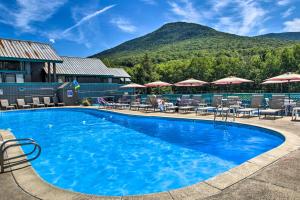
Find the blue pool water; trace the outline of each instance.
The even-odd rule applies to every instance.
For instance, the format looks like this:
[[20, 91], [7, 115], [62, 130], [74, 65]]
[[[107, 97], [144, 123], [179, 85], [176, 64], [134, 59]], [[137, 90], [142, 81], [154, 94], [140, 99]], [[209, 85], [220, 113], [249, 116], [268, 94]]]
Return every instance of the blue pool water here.
[[149, 117], [140, 117], [124, 115], [109, 112], [86, 109], [55, 109], [49, 110], [21, 111], [1, 113], [0, 129], [10, 129], [19, 138], [33, 138], [42, 146], [42, 155], [32, 163], [34, 168], [43, 179], [53, 185], [70, 190], [84, 193], [100, 195], [127, 195], [144, 194], [165, 191], [190, 185], [215, 176], [281, 144], [285, 138], [274, 132], [260, 128], [243, 125], [215, 123], [211, 122]]

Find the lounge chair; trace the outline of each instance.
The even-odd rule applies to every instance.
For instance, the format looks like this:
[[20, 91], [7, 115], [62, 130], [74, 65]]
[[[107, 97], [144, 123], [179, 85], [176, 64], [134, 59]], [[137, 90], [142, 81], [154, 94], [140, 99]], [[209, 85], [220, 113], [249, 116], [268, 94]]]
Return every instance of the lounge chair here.
[[17, 99], [17, 105], [19, 109], [22, 109], [31, 108], [31, 106], [26, 104], [24, 99]]
[[222, 106], [222, 102], [223, 96], [221, 95], [214, 95], [213, 98], [211, 106], [200, 106], [196, 108], [196, 115], [203, 114], [205, 114], [209, 112], [209, 110], [213, 110], [213, 111], [218, 108]]
[[33, 104], [32, 103], [33, 107], [40, 108], [41, 107], [45, 107], [45, 104], [40, 103], [40, 101], [38, 97], [34, 97], [32, 98]]
[[117, 109], [123, 109], [130, 108], [131, 97], [127, 95], [125, 95], [120, 98], [118, 103], [115, 103], [114, 107]]
[[[156, 101], [156, 96], [154, 95], [149, 95], [147, 98], [145, 103], [142, 103], [138, 104], [138, 110], [142, 110], [141, 109], [145, 111], [147, 111], [152, 108], [153, 108], [154, 101], [155, 103]], [[155, 108], [154, 109], [155, 111]]]
[[300, 110], [300, 102], [299, 100], [296, 104], [296, 105], [292, 110], [292, 120], [297, 120], [297, 116], [299, 116]]
[[54, 96], [53, 99], [54, 104], [59, 107], [64, 106], [65, 106], [65, 103], [61, 102], [60, 103], [57, 97], [58, 96]]
[[215, 119], [218, 115], [222, 116], [222, 120], [225, 116], [226, 120], [227, 120], [229, 114], [232, 111], [234, 119], [236, 115], [236, 110], [240, 108], [240, 98], [237, 96], [228, 96], [226, 100], [222, 101], [221, 106], [220, 106], [215, 109], [214, 110], [214, 117]]
[[101, 106], [105, 109], [111, 108], [111, 109], [115, 107], [115, 104], [107, 101], [102, 97], [98, 97], [97, 100], [97, 101], [99, 105], [98, 109], [99, 108], [100, 110]]
[[9, 104], [8, 100], [6, 99], [1, 99], [0, 103], [1, 101], [1, 107], [4, 109], [8, 110], [15, 109], [15, 106]]
[[275, 120], [276, 118], [276, 116], [281, 115], [279, 116], [283, 117], [284, 109], [284, 98], [277, 98], [273, 99], [273, 97], [269, 102], [269, 108], [268, 108], [264, 110], [260, 110], [259, 114], [259, 118], [261, 118], [261, 115], [264, 115], [266, 119], [267, 114], [268, 115], [273, 115]]
[[247, 113], [250, 118], [256, 110], [259, 115], [259, 111], [262, 106], [263, 101], [264, 97], [263, 95], [252, 95], [250, 106], [250, 107], [247, 108], [247, 107], [237, 109], [237, 116], [239, 116], [239, 114], [243, 113], [244, 117]]
[[50, 97], [44, 97], [43, 100], [46, 107], [53, 107], [56, 105], [53, 103], [51, 103], [51, 101]]
[[194, 110], [196, 106], [197, 105], [192, 105], [193, 101], [194, 100], [190, 98], [190, 95], [182, 95], [182, 96], [179, 103], [178, 104], [178, 112], [181, 113], [187, 113]]

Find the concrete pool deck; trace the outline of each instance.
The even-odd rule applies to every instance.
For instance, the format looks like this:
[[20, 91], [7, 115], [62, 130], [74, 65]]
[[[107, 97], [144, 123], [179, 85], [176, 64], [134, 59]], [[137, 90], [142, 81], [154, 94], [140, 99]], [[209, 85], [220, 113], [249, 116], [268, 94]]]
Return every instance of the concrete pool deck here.
[[[104, 197], [85, 195], [59, 189], [48, 184], [41, 180], [31, 167], [27, 167], [2, 174], [0, 174], [0, 199], [98, 199], [174, 199], [178, 200], [185, 199], [264, 199], [300, 199], [300, 122], [292, 122], [290, 116], [275, 120], [267, 120], [255, 118], [250, 119], [242, 118], [238, 118], [234, 121], [241, 123], [264, 127], [280, 132], [286, 137], [286, 141], [278, 147], [249, 160], [242, 164], [224, 173], [206, 181], [187, 187], [157, 194], [141, 196], [119, 197]], [[117, 110], [117, 112], [128, 114], [151, 116], [170, 117], [194, 119], [205, 119], [212, 120], [214, 116], [195, 116], [195, 114], [159, 113], [147, 113], [124, 110]], [[14, 137], [11, 133], [3, 130], [1, 133], [4, 139], [8, 139]], [[16, 148], [8, 154], [11, 155], [17, 153], [21, 150]]]

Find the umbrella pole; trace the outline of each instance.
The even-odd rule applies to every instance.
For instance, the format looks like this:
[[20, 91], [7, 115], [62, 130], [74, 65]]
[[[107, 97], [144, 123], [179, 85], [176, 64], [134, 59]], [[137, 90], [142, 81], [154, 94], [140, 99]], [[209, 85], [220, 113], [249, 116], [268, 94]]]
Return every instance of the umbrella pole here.
[[289, 100], [289, 104], [290, 102], [290, 80], [288, 80], [288, 90]]

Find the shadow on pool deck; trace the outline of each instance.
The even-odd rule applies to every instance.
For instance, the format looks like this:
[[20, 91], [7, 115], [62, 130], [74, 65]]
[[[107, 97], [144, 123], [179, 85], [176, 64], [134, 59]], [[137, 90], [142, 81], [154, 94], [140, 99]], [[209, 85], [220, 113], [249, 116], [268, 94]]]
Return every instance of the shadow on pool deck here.
[[[278, 200], [285, 199], [300, 199], [300, 149], [298, 148], [297, 150], [281, 158], [277, 161], [260, 170], [251, 176], [231, 186], [226, 188], [216, 195], [206, 198], [210, 200], [227, 199], [234, 199], [241, 200], [255, 199], [259, 200], [264, 199], [268, 200], [274, 199]], [[0, 200], [36, 199], [22, 190], [16, 183], [11, 172], [8, 173], [0, 174]], [[256, 119], [239, 119], [236, 121], [243, 122], [251, 121], [258, 125], [263, 124], [274, 126], [276, 128], [283, 129], [299, 136], [300, 136], [300, 122], [291, 122], [289, 117], [273, 121], [267, 120], [260, 120]], [[188, 118], [195, 115], [186, 114], [188, 115], [183, 115]], [[189, 199], [202, 199], [200, 198], [194, 197]], [[156, 198], [152, 198], [152, 200], [156, 200]], [[203, 118], [209, 118], [208, 116]]]

